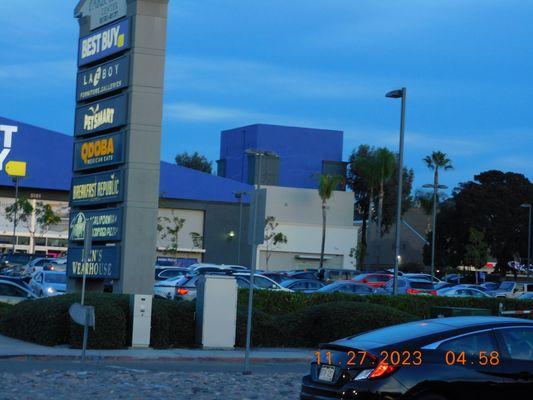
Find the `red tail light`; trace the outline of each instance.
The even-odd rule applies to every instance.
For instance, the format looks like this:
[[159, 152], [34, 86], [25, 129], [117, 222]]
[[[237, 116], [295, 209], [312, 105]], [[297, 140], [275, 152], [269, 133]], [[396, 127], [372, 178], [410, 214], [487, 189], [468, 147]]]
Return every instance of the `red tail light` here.
[[176, 289], [176, 293], [179, 295], [184, 295], [188, 293], [189, 291], [188, 289], [181, 287]]
[[417, 294], [421, 293], [421, 291], [416, 289], [409, 288], [408, 290], [407, 288], [407, 293], [410, 294]]
[[382, 360], [373, 371], [369, 376], [369, 379], [374, 379], [387, 376], [394, 372], [397, 368], [397, 366], [391, 365], [387, 363]]
[[431, 290], [429, 293], [432, 295], [437, 295], [437, 291], [435, 290]]

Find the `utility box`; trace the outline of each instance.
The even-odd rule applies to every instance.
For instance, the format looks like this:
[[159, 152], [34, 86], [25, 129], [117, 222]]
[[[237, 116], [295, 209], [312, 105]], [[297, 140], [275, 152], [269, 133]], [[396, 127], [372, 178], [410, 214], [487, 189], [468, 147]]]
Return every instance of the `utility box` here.
[[219, 348], [230, 349], [235, 347], [237, 307], [237, 283], [233, 276], [215, 275], [204, 275], [198, 280], [197, 287], [196, 312], [196, 342], [204, 348]]
[[152, 307], [152, 295], [143, 295], [135, 294], [130, 296], [130, 308], [132, 316], [132, 348], [148, 348], [150, 344], [151, 323]]

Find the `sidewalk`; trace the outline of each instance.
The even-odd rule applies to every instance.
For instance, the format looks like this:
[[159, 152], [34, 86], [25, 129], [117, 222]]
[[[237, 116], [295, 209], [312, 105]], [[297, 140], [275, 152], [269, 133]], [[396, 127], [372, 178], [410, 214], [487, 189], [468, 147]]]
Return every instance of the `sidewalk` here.
[[[86, 356], [88, 360], [150, 360], [155, 361], [159, 360], [172, 361], [209, 361], [240, 362], [244, 360], [244, 349], [227, 350], [205, 349], [166, 349], [162, 350], [148, 349], [123, 349], [121, 350], [87, 350]], [[76, 360], [80, 358], [81, 350], [62, 347], [48, 347], [26, 342], [0, 335], [0, 359], [5, 358], [54, 359], [69, 359]], [[313, 356], [313, 349], [280, 348], [261, 348], [251, 350], [251, 362], [293, 362], [297, 363], [310, 362]]]

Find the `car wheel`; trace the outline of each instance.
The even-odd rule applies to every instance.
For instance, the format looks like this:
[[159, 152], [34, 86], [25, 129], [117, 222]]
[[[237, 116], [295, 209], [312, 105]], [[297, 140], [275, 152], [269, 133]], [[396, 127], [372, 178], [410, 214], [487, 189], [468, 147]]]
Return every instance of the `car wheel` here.
[[419, 397], [418, 397], [414, 400], [448, 400], [448, 399], [440, 395], [434, 394], [426, 394]]

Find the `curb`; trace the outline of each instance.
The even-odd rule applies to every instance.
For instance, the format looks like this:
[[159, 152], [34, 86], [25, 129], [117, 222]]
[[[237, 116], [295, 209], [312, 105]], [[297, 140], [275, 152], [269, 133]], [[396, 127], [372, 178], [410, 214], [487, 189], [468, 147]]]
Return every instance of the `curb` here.
[[[170, 356], [152, 357], [117, 356], [107, 355], [103, 356], [97, 355], [86, 355], [86, 361], [164, 361], [187, 362], [195, 361], [208, 362], [220, 362], [237, 363], [244, 362], [244, 357], [202, 357], [178, 356], [174, 357]], [[0, 360], [38, 361], [64, 360], [67, 361], [81, 361], [81, 356], [69, 355], [50, 355], [15, 354], [11, 355], [0, 355]], [[310, 363], [310, 358], [284, 358], [262, 357], [253, 357], [250, 359], [252, 363]]]

